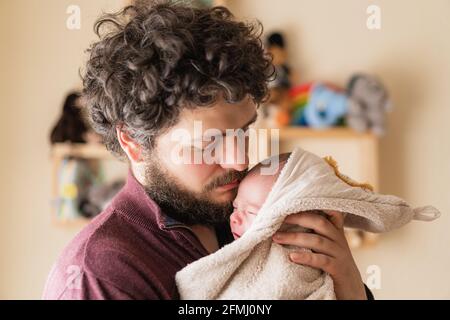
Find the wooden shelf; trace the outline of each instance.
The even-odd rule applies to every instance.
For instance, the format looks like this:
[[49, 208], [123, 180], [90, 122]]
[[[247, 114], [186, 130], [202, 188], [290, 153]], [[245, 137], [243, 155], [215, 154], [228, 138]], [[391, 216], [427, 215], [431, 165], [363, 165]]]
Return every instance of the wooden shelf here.
[[347, 139], [356, 138], [360, 139], [363, 138], [374, 139], [378, 139], [375, 135], [369, 132], [361, 133], [355, 131], [349, 128], [342, 127], [338, 127], [323, 129], [313, 129], [305, 127], [299, 127], [289, 126], [280, 128], [280, 139], [286, 139], [309, 138], [340, 138]]
[[[108, 151], [104, 145], [93, 143], [81, 143], [77, 144], [65, 143], [60, 143], [58, 144], [54, 144], [51, 149], [52, 173], [52, 198], [55, 199], [58, 194], [58, 174], [62, 161], [68, 157], [72, 157], [95, 161], [110, 160], [115, 160], [114, 156]], [[52, 215], [51, 219], [54, 226], [63, 227], [71, 227], [80, 229], [89, 223], [90, 219], [82, 217], [77, 217], [72, 219], [68, 218], [61, 218], [57, 217], [55, 207], [52, 206]]]
[[69, 227], [80, 229], [84, 227], [91, 221], [92, 221], [92, 218], [76, 217], [78, 218], [68, 219], [62, 219], [58, 218], [54, 215], [52, 215], [51, 221], [53, 226], [66, 228]]
[[111, 153], [107, 150], [105, 146], [101, 144], [67, 144], [63, 143], [61, 144], [55, 144], [52, 148], [51, 153], [53, 158], [75, 157], [89, 159], [114, 159]]
[[290, 152], [297, 146], [301, 147], [320, 156], [331, 156], [336, 159], [342, 172], [351, 177], [357, 181], [369, 183], [377, 190], [379, 189], [378, 158], [378, 144], [379, 140], [377, 136], [370, 132], [360, 133], [348, 128], [342, 127], [338, 127], [321, 130], [302, 127], [284, 127], [279, 129], [280, 152]]

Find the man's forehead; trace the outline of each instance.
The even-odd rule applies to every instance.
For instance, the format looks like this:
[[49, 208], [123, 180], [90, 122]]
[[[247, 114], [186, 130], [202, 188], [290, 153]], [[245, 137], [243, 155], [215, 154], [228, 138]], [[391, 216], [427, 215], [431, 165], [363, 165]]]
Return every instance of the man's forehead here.
[[209, 129], [216, 129], [225, 133], [225, 130], [230, 129], [236, 129], [243, 128], [256, 120], [257, 114], [257, 105], [250, 99], [245, 99], [239, 102], [230, 104], [223, 100], [220, 101], [213, 106], [207, 107], [201, 107], [194, 109], [184, 109], [180, 115], [180, 121], [177, 127], [182, 127], [192, 132], [194, 131], [194, 124], [198, 125], [201, 124], [202, 130], [203, 132]]

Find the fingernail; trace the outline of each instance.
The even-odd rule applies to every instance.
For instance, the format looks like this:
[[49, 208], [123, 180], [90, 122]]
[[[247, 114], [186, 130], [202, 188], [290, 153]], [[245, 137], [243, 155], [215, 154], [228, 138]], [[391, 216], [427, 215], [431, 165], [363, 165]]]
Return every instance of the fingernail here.
[[292, 260], [297, 260], [301, 258], [301, 255], [297, 253], [292, 253], [290, 256]]

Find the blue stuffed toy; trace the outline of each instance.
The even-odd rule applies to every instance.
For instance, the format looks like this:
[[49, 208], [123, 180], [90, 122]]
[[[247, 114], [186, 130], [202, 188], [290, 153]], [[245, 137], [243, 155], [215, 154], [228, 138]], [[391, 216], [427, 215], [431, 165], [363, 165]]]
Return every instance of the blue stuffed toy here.
[[339, 123], [346, 114], [348, 109], [348, 99], [345, 94], [332, 89], [324, 84], [318, 83], [311, 88], [310, 96], [304, 110], [304, 114], [305, 120], [308, 126], [319, 129], [331, 127]]

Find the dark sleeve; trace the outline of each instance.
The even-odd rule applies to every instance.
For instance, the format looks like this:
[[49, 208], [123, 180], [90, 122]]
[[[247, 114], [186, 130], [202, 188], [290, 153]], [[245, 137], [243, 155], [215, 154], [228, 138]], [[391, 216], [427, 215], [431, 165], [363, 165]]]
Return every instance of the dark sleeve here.
[[80, 291], [80, 294], [77, 298], [81, 300], [136, 300], [136, 297], [124, 291], [120, 288], [109, 282], [90, 276], [84, 277], [82, 287]]
[[45, 300], [133, 300], [137, 298], [111, 283], [97, 278], [89, 273], [81, 272], [74, 273], [71, 271], [62, 273], [60, 270], [55, 270], [50, 276], [46, 284], [43, 296], [41, 297]]
[[367, 296], [367, 300], [375, 300], [375, 299], [370, 289], [364, 284], [365, 288], [366, 296]]
[[[141, 263], [139, 259], [131, 253], [125, 250], [118, 250], [104, 245], [104, 249], [91, 252], [85, 257], [83, 268], [83, 279], [81, 287], [83, 294], [83, 298], [90, 299], [122, 300], [126, 299], [137, 300], [158, 300], [169, 296], [174, 291], [172, 287], [167, 288], [168, 282], [160, 278], [160, 273], [156, 272], [160, 267], [160, 264], [152, 264], [151, 266]], [[96, 245], [101, 245], [101, 242]]]

